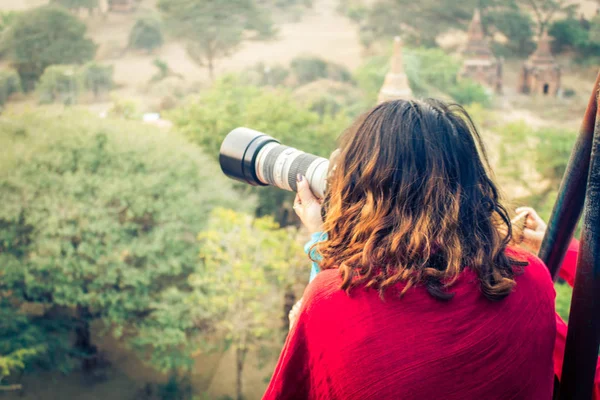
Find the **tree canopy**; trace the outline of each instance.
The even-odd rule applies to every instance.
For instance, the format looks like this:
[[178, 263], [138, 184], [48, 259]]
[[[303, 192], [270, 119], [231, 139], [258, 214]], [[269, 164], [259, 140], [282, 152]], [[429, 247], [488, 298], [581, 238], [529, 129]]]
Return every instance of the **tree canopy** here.
[[7, 51], [8, 58], [20, 75], [24, 89], [29, 90], [33, 89], [35, 83], [41, 76], [45, 68], [54, 64], [78, 64], [91, 60], [95, 54], [96, 46], [91, 40], [85, 37], [86, 31], [86, 26], [62, 7], [46, 6], [27, 11], [18, 15], [17, 19], [11, 26], [4, 40], [4, 46]]
[[150, 52], [159, 47], [164, 43], [164, 39], [160, 20], [154, 16], [145, 16], [137, 20], [130, 33], [129, 38], [129, 46], [133, 48], [146, 50], [146, 51]]
[[[100, 320], [115, 337], [120, 337], [156, 368], [166, 371], [190, 365], [194, 337], [203, 334], [214, 313], [185, 301], [198, 287], [189, 284], [188, 275], [203, 273], [196, 236], [205, 226], [210, 211], [218, 205], [237, 210], [253, 209], [253, 201], [233, 191], [229, 180], [221, 174], [216, 163], [176, 134], [161, 132], [139, 123], [102, 120], [85, 113], [74, 111], [51, 116], [32, 114], [7, 118], [0, 125], [0, 145], [8, 156], [0, 160], [0, 261], [2, 267], [0, 285], [0, 348], [2, 356], [21, 349], [35, 349], [39, 353], [35, 358], [56, 368], [67, 369], [77, 360], [92, 360], [96, 350], [90, 339], [88, 325], [94, 320]], [[15, 329], [29, 334], [18, 341], [12, 336]]]
[[272, 25], [269, 14], [265, 9], [258, 7], [254, 1], [250, 0], [159, 0], [158, 8], [165, 16], [170, 29], [175, 36], [185, 40], [187, 52], [194, 61], [200, 65], [208, 68], [211, 78], [214, 73], [215, 61], [222, 57], [229, 55], [244, 39], [246, 31], [253, 31], [259, 34], [267, 35], [271, 33]]

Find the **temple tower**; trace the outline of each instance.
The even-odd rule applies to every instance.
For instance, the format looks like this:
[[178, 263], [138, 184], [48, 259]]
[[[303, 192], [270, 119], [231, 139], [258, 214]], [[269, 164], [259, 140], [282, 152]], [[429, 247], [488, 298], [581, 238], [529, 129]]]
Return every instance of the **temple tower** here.
[[461, 78], [469, 78], [493, 90], [499, 94], [502, 90], [502, 62], [495, 57], [484, 34], [480, 12], [477, 8], [469, 27], [467, 44], [463, 52], [464, 61], [459, 76]]
[[556, 96], [559, 92], [561, 84], [561, 70], [552, 54], [550, 44], [550, 39], [546, 32], [539, 38], [537, 49], [524, 64], [521, 73], [519, 85], [519, 92], [529, 94], [538, 94], [543, 95]]
[[413, 96], [412, 91], [409, 85], [407, 76], [404, 71], [402, 52], [402, 42], [399, 36], [395, 38], [390, 70], [386, 76], [384, 83], [379, 93], [378, 101], [379, 103], [392, 100], [401, 99], [411, 99]]

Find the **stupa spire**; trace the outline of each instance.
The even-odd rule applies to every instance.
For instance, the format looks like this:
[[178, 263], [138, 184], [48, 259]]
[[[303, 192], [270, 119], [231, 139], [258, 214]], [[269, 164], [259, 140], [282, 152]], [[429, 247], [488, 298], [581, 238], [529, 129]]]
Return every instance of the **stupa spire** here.
[[408, 79], [404, 71], [402, 48], [402, 42], [401, 38], [397, 36], [394, 40], [393, 54], [392, 55], [390, 70], [386, 76], [384, 83], [379, 93], [378, 101], [381, 102], [398, 99], [408, 99], [412, 98], [412, 91], [409, 86]]
[[475, 9], [475, 11], [469, 27], [467, 39], [467, 44], [464, 53], [465, 56], [469, 58], [493, 58], [493, 54], [485, 37], [481, 17], [480, 9]]
[[550, 37], [545, 30], [538, 41], [537, 47], [535, 51], [530, 58], [530, 62], [535, 64], [539, 64], [554, 63], [555, 61], [551, 51]]
[[473, 17], [469, 26], [468, 35], [469, 41], [480, 40], [484, 40], [484, 35], [483, 28], [481, 20], [481, 14], [479, 9], [477, 8], [474, 13]]

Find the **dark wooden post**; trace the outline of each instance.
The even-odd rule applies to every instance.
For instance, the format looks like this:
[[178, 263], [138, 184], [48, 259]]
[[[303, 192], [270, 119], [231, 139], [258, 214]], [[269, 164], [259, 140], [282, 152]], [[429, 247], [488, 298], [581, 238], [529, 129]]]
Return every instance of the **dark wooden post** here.
[[[563, 400], [572, 399], [592, 399], [595, 373], [600, 342], [600, 110], [598, 106], [599, 87], [597, 83], [590, 106], [594, 112], [593, 118], [595, 127], [593, 137], [584, 207], [583, 225], [580, 248], [577, 263], [577, 271], [570, 312], [567, 339], [561, 381], [559, 391], [559, 399]], [[588, 106], [588, 113], [592, 110]]]
[[562, 400], [571, 399], [591, 400], [600, 339], [600, 118], [598, 104], [598, 98], [600, 91], [600, 75], [599, 73], [586, 111], [579, 135], [568, 164], [540, 251], [540, 257], [546, 264], [555, 280], [582, 211], [584, 211], [584, 222], [577, 264], [577, 271], [572, 301], [565, 354], [558, 397]]
[[592, 145], [597, 109], [597, 98], [600, 85], [600, 75], [599, 73], [587, 108], [578, 138], [572, 153], [549, 221], [548, 228], [541, 247], [539, 255], [548, 267], [555, 280], [559, 269], [583, 209]]

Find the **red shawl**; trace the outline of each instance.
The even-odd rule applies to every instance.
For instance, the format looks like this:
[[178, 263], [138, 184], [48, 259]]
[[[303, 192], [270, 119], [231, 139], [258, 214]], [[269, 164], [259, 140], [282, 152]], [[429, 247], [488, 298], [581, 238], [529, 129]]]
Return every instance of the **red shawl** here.
[[343, 400], [390, 399], [507, 399], [547, 400], [551, 398], [554, 378], [553, 357], [556, 335], [555, 292], [547, 269], [538, 258], [522, 250], [510, 249], [511, 254], [530, 263], [518, 277], [516, 289], [504, 300], [495, 303], [482, 296], [475, 274], [467, 268], [452, 288], [455, 297], [446, 303], [435, 299], [422, 287], [411, 288], [401, 299], [391, 293], [382, 301], [376, 291], [358, 288], [352, 291], [350, 296], [340, 289], [341, 279], [337, 270], [322, 271], [307, 287], [298, 320], [289, 334], [264, 399], [339, 399]]

